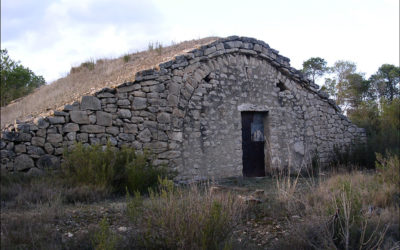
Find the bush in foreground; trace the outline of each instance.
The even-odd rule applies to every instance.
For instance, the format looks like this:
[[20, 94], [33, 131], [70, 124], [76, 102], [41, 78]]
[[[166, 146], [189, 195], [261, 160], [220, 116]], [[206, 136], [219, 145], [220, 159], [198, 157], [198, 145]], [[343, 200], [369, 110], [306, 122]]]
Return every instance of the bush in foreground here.
[[84, 146], [78, 142], [71, 150], [65, 152], [64, 156], [63, 171], [67, 180], [72, 183], [100, 187], [108, 189], [112, 192], [123, 193], [127, 190], [132, 193], [136, 191], [144, 192], [151, 188], [156, 187], [158, 177], [166, 178], [167, 177], [172, 178], [174, 174], [163, 166], [154, 166], [151, 162], [149, 153], [136, 153], [133, 148], [123, 147], [119, 150], [109, 144], [104, 147], [99, 145]]
[[212, 195], [207, 189], [203, 190], [194, 185], [188, 188], [176, 188], [171, 181], [160, 179], [160, 183], [159, 192], [150, 192], [150, 199], [142, 199], [139, 193], [136, 193], [134, 198], [129, 198], [127, 206], [128, 214], [136, 228], [140, 228], [142, 235], [139, 240], [146, 249], [226, 249], [230, 248], [232, 233], [236, 225], [240, 223], [242, 215], [245, 209], [245, 204], [234, 196], [228, 193], [217, 195]]
[[[277, 249], [288, 249], [295, 244], [301, 249], [398, 249], [400, 236], [399, 229], [399, 203], [400, 191], [399, 162], [398, 157], [393, 155], [383, 159], [378, 154], [376, 166], [378, 172], [374, 174], [368, 174], [361, 172], [355, 172], [333, 175], [317, 184], [309, 184], [310, 191], [306, 193], [302, 192], [293, 193], [292, 198], [284, 200], [288, 211], [299, 214], [299, 209], [293, 209], [294, 205], [301, 201], [303, 222], [294, 224], [290, 234], [279, 242]], [[278, 190], [278, 194], [286, 190]]]

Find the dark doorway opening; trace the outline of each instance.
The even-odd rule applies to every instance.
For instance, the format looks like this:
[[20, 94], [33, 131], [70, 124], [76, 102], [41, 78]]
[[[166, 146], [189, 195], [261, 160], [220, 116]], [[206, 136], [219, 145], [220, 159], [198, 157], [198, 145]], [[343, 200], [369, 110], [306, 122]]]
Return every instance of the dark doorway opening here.
[[242, 124], [242, 141], [243, 163], [243, 176], [250, 177], [254, 177], [265, 176], [265, 156], [264, 152], [265, 140], [266, 139], [264, 131], [264, 119], [268, 112], [241, 112]]

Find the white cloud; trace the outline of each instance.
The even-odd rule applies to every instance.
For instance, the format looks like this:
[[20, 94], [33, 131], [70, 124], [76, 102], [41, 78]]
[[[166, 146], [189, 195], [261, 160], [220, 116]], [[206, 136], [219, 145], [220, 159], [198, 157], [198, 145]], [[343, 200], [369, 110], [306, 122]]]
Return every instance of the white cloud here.
[[266, 42], [286, 56], [292, 59], [292, 65], [300, 69], [303, 61], [313, 56], [324, 57], [330, 64], [339, 59], [352, 60], [356, 62], [360, 71], [364, 71], [369, 74], [374, 73], [381, 64], [386, 63], [399, 64], [399, 17], [397, 0], [374, 1], [370, 0], [348, 0], [324, 1], [314, 0], [296, 1], [292, 0], [280, 1], [271, 0], [247, 1], [219, 1], [205, 0], [201, 1], [165, 0], [142, 1], [138, 0], [43, 0], [39, 1], [27, 0], [3, 0], [1, 18], [2, 47], [7, 48], [12, 58], [17, 59], [37, 73], [44, 75], [48, 81], [55, 80], [63, 73], [69, 71], [70, 67], [90, 58], [112, 57], [140, 49], [145, 49], [149, 41], [159, 41], [165, 44], [209, 36], [219, 36], [238, 35], [255, 37]]

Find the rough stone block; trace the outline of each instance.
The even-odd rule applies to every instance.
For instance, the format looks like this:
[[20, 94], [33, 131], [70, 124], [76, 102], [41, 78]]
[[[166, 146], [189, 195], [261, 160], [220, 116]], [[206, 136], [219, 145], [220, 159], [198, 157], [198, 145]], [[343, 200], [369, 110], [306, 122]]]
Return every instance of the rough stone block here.
[[25, 133], [18, 133], [18, 135], [16, 139], [14, 140], [17, 142], [30, 142], [32, 137], [31, 134]]
[[46, 155], [43, 155], [37, 160], [36, 165], [39, 169], [56, 169], [60, 167], [60, 160], [58, 157], [48, 154], [44, 154]]
[[96, 124], [96, 119], [97, 121], [96, 115], [92, 114], [93, 115], [89, 115], [89, 118], [90, 124]]
[[14, 141], [18, 138], [19, 134], [19, 133], [13, 131], [9, 132], [11, 131], [2, 131], [1, 136], [2, 139], [5, 140], [10, 141]]
[[45, 143], [44, 147], [45, 151], [49, 154], [52, 154], [54, 151], [54, 147], [49, 143]]
[[211, 46], [213, 47], [208, 48], [205, 50], [204, 51], [204, 55], [206, 56], [216, 51], [217, 50], [215, 46]]
[[66, 136], [69, 141], [75, 141], [76, 139], [76, 132], [68, 132]]
[[97, 97], [91, 96], [83, 96], [81, 100], [81, 110], [100, 110], [101, 108], [101, 102]]
[[145, 109], [147, 106], [147, 99], [145, 98], [140, 97], [136, 97], [133, 99], [132, 108], [134, 110], [138, 110]]
[[126, 109], [119, 109], [117, 113], [118, 117], [128, 119], [129, 117], [130, 119], [132, 115], [130, 110]]
[[25, 123], [21, 124], [17, 124], [16, 129], [17, 132], [21, 132], [28, 133], [30, 132], [30, 125], [28, 124], [24, 124]]
[[38, 129], [36, 132], [36, 136], [39, 137], [46, 137], [46, 134], [47, 132], [45, 128], [41, 129]]
[[152, 135], [149, 129], [148, 130], [147, 128], [142, 131], [141, 131], [137, 137], [140, 141], [145, 142], [150, 142], [152, 137]]
[[45, 139], [42, 137], [33, 137], [31, 141], [32, 145], [37, 146], [43, 147], [45, 143]]
[[86, 133], [103, 133], [105, 132], [105, 128], [104, 126], [94, 125], [82, 125], [80, 131]]
[[72, 122], [79, 124], [88, 124], [90, 123], [89, 116], [88, 116], [86, 111], [71, 111], [70, 114], [70, 118]]
[[64, 133], [73, 132], [79, 131], [79, 125], [75, 123], [68, 123], [63, 126], [63, 131]]
[[110, 134], [114, 136], [118, 135], [120, 131], [118, 127], [106, 127], [106, 133]]
[[169, 123], [171, 119], [171, 115], [168, 113], [164, 112], [157, 115], [157, 121], [161, 123]]
[[48, 127], [50, 123], [45, 119], [41, 117], [34, 119], [34, 124], [36, 124], [39, 129], [43, 128], [47, 128]]
[[181, 132], [173, 132], [169, 133], [169, 138], [174, 141], [182, 142], [183, 140], [183, 133]]
[[36, 158], [40, 156], [41, 155], [45, 154], [44, 150], [40, 147], [34, 146], [28, 146], [27, 149], [27, 153], [33, 157]]
[[0, 151], [0, 158], [2, 159], [7, 158], [11, 158], [15, 156], [15, 155], [14, 151], [5, 149], [4, 149]]
[[129, 141], [131, 142], [135, 140], [135, 135], [131, 134], [124, 133], [120, 133], [118, 136], [121, 140], [125, 141]]
[[169, 151], [162, 153], [158, 155], [158, 158], [163, 159], [173, 159], [181, 156], [181, 152], [180, 151], [176, 151], [170, 150], [172, 151]]
[[97, 119], [97, 125], [106, 126], [112, 126], [112, 114], [105, 112], [101, 111], [97, 111], [96, 113]]
[[61, 134], [48, 134], [47, 137], [47, 142], [51, 143], [54, 146], [58, 145], [59, 142], [60, 144], [63, 140], [63, 138]]
[[22, 171], [34, 167], [34, 163], [33, 159], [29, 156], [25, 154], [21, 154], [15, 158], [14, 165], [14, 169], [18, 171]]
[[136, 124], [134, 124], [124, 123], [124, 126], [123, 127], [124, 133], [132, 134], [136, 134], [138, 132], [138, 128]]
[[86, 133], [81, 133], [77, 134], [77, 139], [75, 139], [79, 142], [84, 142], [82, 143], [88, 142], [88, 134]]
[[25, 153], [26, 151], [26, 146], [23, 144], [19, 144], [15, 145], [14, 149], [15, 153], [19, 154], [20, 153]]
[[117, 92], [129, 92], [140, 89], [141, 88], [140, 84], [132, 84], [134, 85], [119, 87], [117, 88]]
[[121, 99], [123, 100], [118, 100], [117, 103], [118, 106], [130, 106], [131, 104], [129, 100], [127, 99]]

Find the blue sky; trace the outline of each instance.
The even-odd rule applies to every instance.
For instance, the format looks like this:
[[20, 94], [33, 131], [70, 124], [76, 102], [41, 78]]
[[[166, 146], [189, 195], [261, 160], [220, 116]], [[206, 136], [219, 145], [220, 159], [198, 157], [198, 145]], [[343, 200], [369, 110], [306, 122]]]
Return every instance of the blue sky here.
[[158, 41], [167, 46], [173, 41], [177, 42], [209, 36], [218, 36], [223, 37], [231, 35], [249, 36], [265, 41], [273, 48], [279, 50], [281, 54], [290, 58], [292, 66], [299, 69], [305, 59], [317, 56], [324, 58], [331, 64], [338, 60], [349, 60], [356, 63], [359, 71], [371, 75], [384, 63], [399, 65], [399, 0], [259, 0], [226, 1], [206, 0], [199, 1], [180, 0], [1, 0], [1, 47], [8, 49], [10, 56], [44, 77], [49, 83], [67, 74], [70, 68], [88, 59], [109, 58], [146, 49], [149, 43]]

